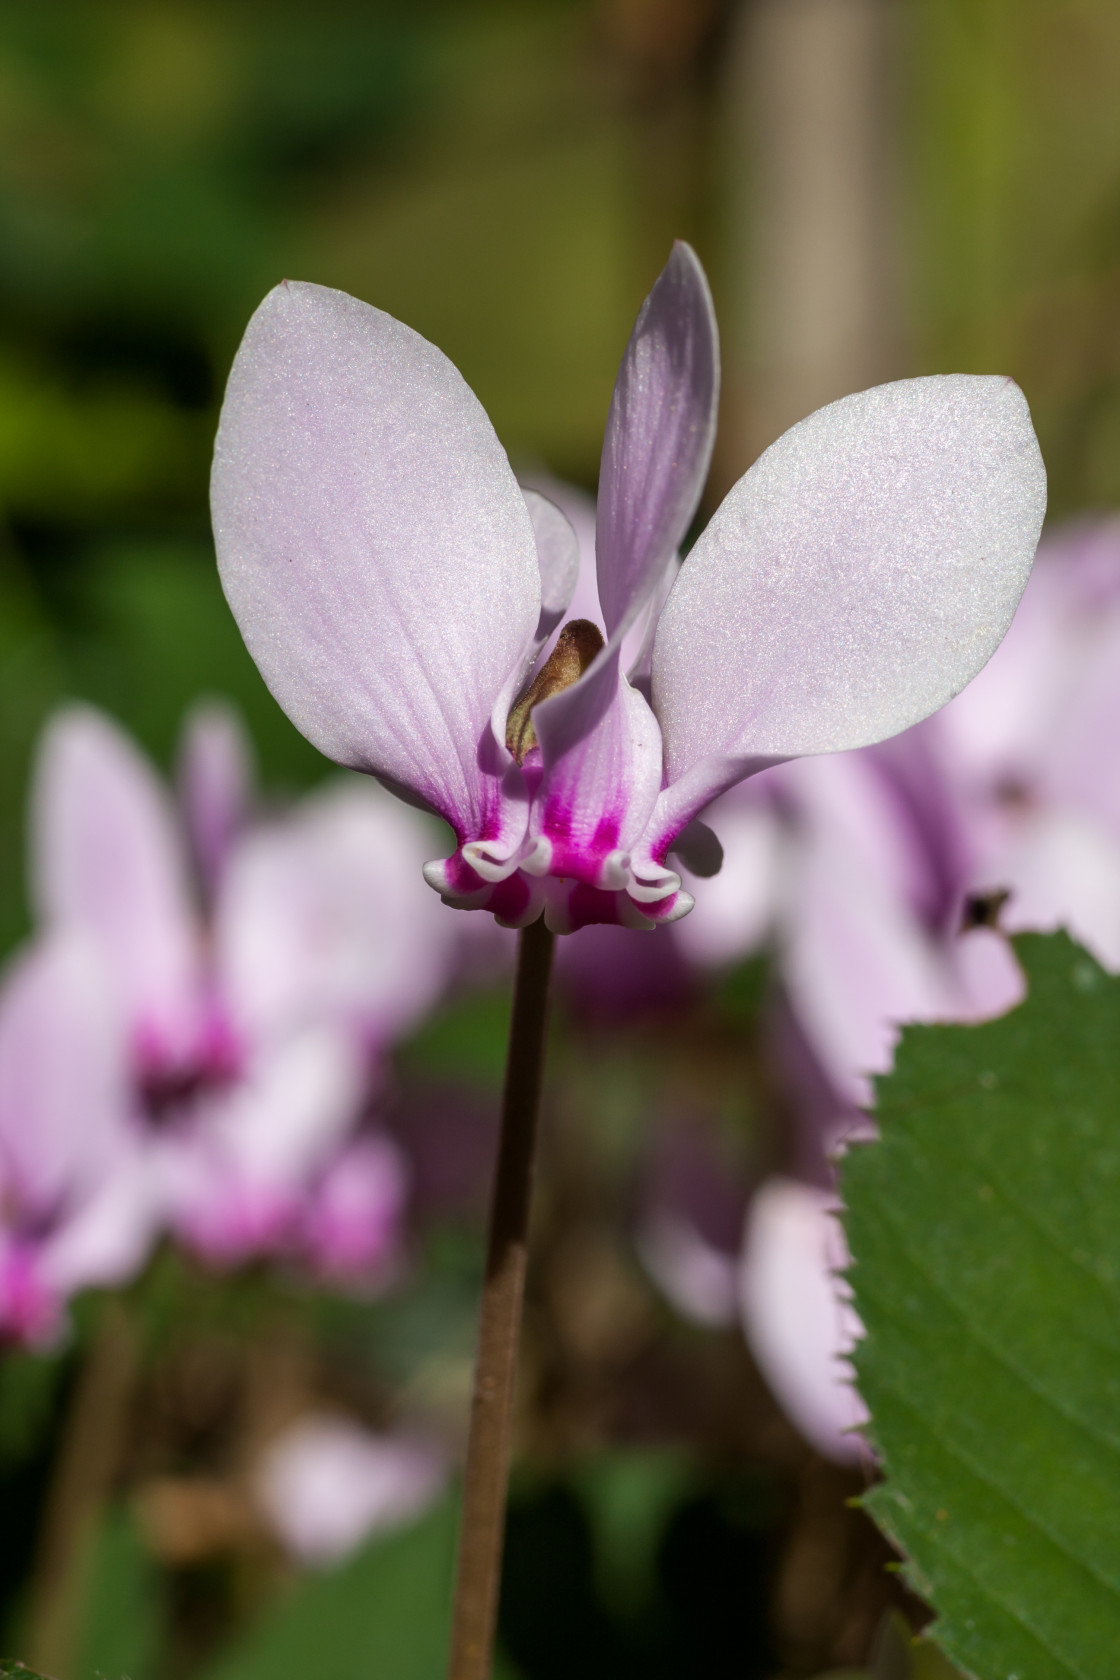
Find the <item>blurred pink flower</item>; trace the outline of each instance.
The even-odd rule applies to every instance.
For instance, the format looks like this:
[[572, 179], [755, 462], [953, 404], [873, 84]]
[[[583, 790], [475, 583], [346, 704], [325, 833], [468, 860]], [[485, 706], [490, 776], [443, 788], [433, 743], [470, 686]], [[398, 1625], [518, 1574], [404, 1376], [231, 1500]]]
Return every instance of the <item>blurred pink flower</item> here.
[[977, 893], [1009, 892], [1000, 923], [1010, 931], [1066, 928], [1110, 970], [1120, 969], [1120, 582], [1120, 519], [1090, 521], [1051, 537], [1040, 547], [1038, 564], [1005, 643], [989, 667], [937, 720], [944, 754], [952, 762], [979, 839], [979, 856], [969, 884]]
[[288, 1551], [304, 1564], [321, 1567], [337, 1563], [370, 1537], [400, 1527], [417, 1518], [440, 1494], [446, 1478], [446, 1460], [430, 1443], [402, 1435], [375, 1434], [350, 1421], [327, 1413], [300, 1418], [269, 1445], [255, 1477], [256, 1497], [268, 1521]]
[[40, 1345], [54, 1340], [63, 1326], [65, 1302], [85, 1286], [122, 1284], [142, 1265], [158, 1226], [158, 1200], [132, 1111], [126, 1037], [98, 951], [79, 934], [54, 933], [37, 941], [12, 962], [0, 990], [0, 1335]]
[[856, 1389], [848, 1355], [863, 1331], [850, 1301], [850, 1290], [841, 1273], [850, 1262], [834, 1196], [793, 1180], [774, 1178], [765, 1183], [753, 1199], [748, 1217], [739, 1278], [743, 1323], [751, 1350], [776, 1399], [807, 1440], [826, 1456], [842, 1462], [868, 1458], [869, 1450], [858, 1429], [869, 1415]]
[[[714, 435], [719, 373], [716, 327], [706, 281], [694, 253], [679, 243], [642, 308], [619, 371], [605, 431], [596, 524], [597, 620], [570, 620], [549, 661], [538, 663], [579, 585], [579, 543], [559, 509], [535, 492], [521, 492], [486, 415], [456, 370], [433, 346], [391, 317], [335, 290], [285, 281], [253, 316], [231, 372], [215, 450], [211, 503], [222, 582], [251, 652], [280, 704], [320, 750], [443, 816], [456, 836], [453, 856], [428, 864], [425, 876], [448, 902], [524, 926], [541, 914], [560, 933], [601, 921], [643, 927], [682, 916], [691, 905], [669, 853], [705, 874], [718, 867], [718, 850], [695, 818], [718, 794], [771, 762], [881, 740], [936, 710], [980, 668], [1003, 634], [1029, 571], [1045, 504], [1044, 472], [1022, 393], [1007, 379], [952, 376], [900, 382], [841, 399], [791, 428], [733, 487], [669, 585], [706, 477]], [[644, 626], [637, 662], [623, 671], [623, 641]]]
[[[726, 863], [714, 889], [673, 935], [689, 958], [700, 965], [724, 964], [769, 945], [776, 955], [780, 979], [807, 1045], [837, 1096], [837, 1123], [850, 1124], [850, 1109], [871, 1102], [871, 1078], [890, 1069], [900, 1026], [907, 1021], [974, 1020], [1001, 1013], [1021, 998], [1021, 976], [1006, 942], [986, 926], [963, 930], [962, 919], [979, 849], [958, 789], [925, 724], [883, 747], [806, 759], [770, 770], [720, 803], [711, 818], [724, 846]], [[912, 799], [913, 783], [921, 790], [922, 809]]]
[[[380, 1054], [432, 1004], [447, 976], [453, 936], [417, 877], [429, 840], [426, 821], [368, 783], [355, 780], [311, 795], [286, 817], [246, 826], [249, 793], [228, 727], [203, 713], [187, 740], [185, 785], [200, 866], [208, 871], [209, 911], [201, 913], [174, 808], [150, 765], [115, 725], [88, 707], [56, 716], [43, 741], [35, 781], [33, 837], [36, 900], [47, 929], [83, 939], [99, 954], [128, 1047], [131, 1112], [144, 1126], [170, 1220], [184, 1238], [209, 1257], [229, 1263], [306, 1238], [337, 1270], [344, 1254], [382, 1265], [389, 1211], [399, 1209], [399, 1192], [371, 1197], [369, 1157], [351, 1141], [375, 1090]], [[358, 1202], [377, 1224], [363, 1248], [353, 1230]], [[361, 1182], [346, 1200], [344, 1160]], [[341, 1221], [334, 1247], [327, 1228], [333, 1208]]]

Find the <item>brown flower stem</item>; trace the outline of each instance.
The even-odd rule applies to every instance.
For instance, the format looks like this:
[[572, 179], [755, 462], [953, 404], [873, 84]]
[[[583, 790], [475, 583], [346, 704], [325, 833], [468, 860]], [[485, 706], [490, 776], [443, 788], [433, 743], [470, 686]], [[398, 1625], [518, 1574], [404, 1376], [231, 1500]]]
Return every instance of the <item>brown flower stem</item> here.
[[531, 1186], [546, 1039], [549, 984], [554, 942], [542, 919], [521, 931], [503, 1096], [499, 1149], [492, 1204], [465, 1475], [449, 1672], [450, 1680], [489, 1680], [498, 1602], [520, 1327], [526, 1269]]
[[31, 1586], [27, 1627], [29, 1664], [39, 1672], [70, 1680], [85, 1606], [88, 1573], [98, 1518], [120, 1461], [137, 1363], [136, 1341], [122, 1301], [111, 1296], [104, 1301], [93, 1339], [78, 1377], [62, 1436], [41, 1528]]

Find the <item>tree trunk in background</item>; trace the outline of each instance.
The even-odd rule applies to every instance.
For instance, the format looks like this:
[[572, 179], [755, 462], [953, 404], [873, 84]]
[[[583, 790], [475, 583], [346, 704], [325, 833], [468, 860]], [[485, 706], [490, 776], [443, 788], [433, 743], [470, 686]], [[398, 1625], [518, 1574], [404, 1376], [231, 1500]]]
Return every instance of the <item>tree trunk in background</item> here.
[[889, 378], [899, 371], [891, 90], [891, 0], [754, 0], [744, 7], [730, 40], [726, 63], [725, 200], [729, 215], [723, 319], [727, 341], [726, 443], [720, 464], [723, 487], [790, 424], [830, 400]]

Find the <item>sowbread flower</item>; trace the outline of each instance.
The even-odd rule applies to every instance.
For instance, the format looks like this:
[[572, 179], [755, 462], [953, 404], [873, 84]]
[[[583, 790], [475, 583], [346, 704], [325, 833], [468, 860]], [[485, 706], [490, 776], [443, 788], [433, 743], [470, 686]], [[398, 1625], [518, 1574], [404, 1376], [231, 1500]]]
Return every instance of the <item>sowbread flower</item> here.
[[83, 1288], [124, 1284], [142, 1264], [159, 1227], [159, 1207], [140, 1132], [132, 1113], [125, 1027], [95, 947], [78, 933], [42, 937], [13, 960], [0, 991], [0, 1337], [42, 1346], [56, 1339], [63, 1326], [66, 1301]]
[[[693, 252], [679, 243], [641, 311], [620, 367], [603, 444], [596, 531], [598, 590], [606, 638], [589, 621], [563, 621], [578, 572], [578, 546], [567, 522], [544, 497], [521, 492], [482, 406], [440, 351], [391, 317], [340, 292], [287, 281], [268, 295], [251, 322], [231, 373], [215, 450], [211, 503], [222, 582], [251, 652], [275, 695], [300, 729], [328, 756], [367, 773], [449, 822], [456, 850], [425, 872], [450, 904], [488, 909], [513, 926], [544, 916], [560, 932], [598, 921], [647, 926], [681, 916], [692, 904], [669, 860], [674, 851], [710, 871], [719, 859], [694, 820], [717, 794], [769, 763], [876, 742], [919, 721], [961, 689], [1000, 643], [1029, 572], [1045, 506], [1045, 474], [1022, 394], [1009, 379], [955, 375], [894, 383], [838, 401], [791, 428], [737, 483], [672, 578], [710, 463], [718, 393], [718, 338], [707, 284]], [[637, 662], [623, 669], [622, 642], [646, 622]]]
[[295, 1250], [329, 1275], [361, 1273], [391, 1260], [405, 1190], [404, 1165], [388, 1138], [359, 1128], [376, 1092], [381, 1056], [392, 1039], [420, 1018], [443, 986], [453, 954], [445, 921], [418, 879], [428, 825], [418, 816], [362, 782], [313, 794], [286, 817], [249, 823], [244, 751], [229, 729], [205, 714], [188, 737], [183, 782], [201, 897], [173, 807], [150, 765], [111, 721], [87, 707], [61, 713], [46, 731], [35, 778], [33, 845], [37, 907], [49, 938], [79, 940], [100, 968], [100, 989], [120, 1042], [119, 1102], [134, 1133], [142, 1135], [166, 1219], [194, 1248], [227, 1263], [261, 1253]]

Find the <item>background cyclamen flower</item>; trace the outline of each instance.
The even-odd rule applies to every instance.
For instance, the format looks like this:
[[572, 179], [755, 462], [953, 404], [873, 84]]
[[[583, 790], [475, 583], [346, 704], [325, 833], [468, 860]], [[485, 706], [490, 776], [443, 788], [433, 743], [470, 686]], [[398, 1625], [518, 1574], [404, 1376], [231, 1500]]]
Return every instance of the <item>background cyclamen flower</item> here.
[[956, 376], [903, 382], [841, 400], [792, 428], [734, 487], [682, 566], [658, 618], [649, 665], [650, 700], [621, 671], [621, 641], [660, 591], [700, 498], [713, 441], [719, 360], [710, 297], [695, 255], [679, 244], [641, 311], [619, 372], [604, 441], [595, 542], [598, 592], [607, 640], [576, 623], [534, 675], [534, 663], [569, 601], [578, 573], [578, 543], [555, 508], [519, 490], [486, 416], [454, 368], [435, 348], [392, 318], [336, 291], [286, 282], [267, 297], [250, 325], [231, 374], [215, 452], [212, 499], [222, 581], [252, 653], [281, 704], [319, 749], [440, 813], [453, 828], [457, 851], [426, 874], [447, 900], [523, 926], [541, 914], [560, 932], [601, 920], [645, 926], [683, 914], [692, 903], [666, 859], [700, 811], [722, 790], [774, 760], [862, 745], [901, 731], [941, 705], [979, 670], [1003, 635], [1029, 571], [1046, 498], [1042, 465], [1022, 395], [1008, 380]]
[[[200, 911], [176, 814], [151, 767], [109, 720], [87, 708], [60, 713], [46, 734], [35, 778], [36, 896], [47, 928], [83, 937], [99, 955], [128, 1049], [130, 1114], [142, 1126], [172, 1224], [194, 1247], [223, 1262], [306, 1244], [326, 1270], [385, 1266], [401, 1207], [401, 1162], [387, 1139], [352, 1140], [376, 1090], [380, 1055], [434, 1001], [448, 974], [454, 936], [418, 877], [427, 837], [425, 820], [365, 783], [313, 794], [287, 816], [246, 825], [249, 790], [238, 778], [246, 755], [232, 752], [229, 730], [204, 713], [187, 739], [186, 777], [200, 862], [210, 868], [208, 913]], [[356, 1205], [372, 1220], [361, 1243], [354, 1235]]]
[[446, 1461], [431, 1444], [404, 1435], [376, 1434], [345, 1418], [324, 1414], [303, 1417], [283, 1431], [269, 1446], [255, 1476], [255, 1496], [276, 1533], [293, 1557], [319, 1568], [337, 1563], [371, 1535], [387, 1532], [418, 1517], [440, 1493], [446, 1476]]
[[97, 949], [79, 934], [51, 933], [15, 958], [0, 989], [0, 1336], [40, 1344], [53, 1341], [62, 1327], [66, 1300], [85, 1287], [126, 1283], [144, 1261], [158, 1226], [159, 1207], [153, 1179], [133, 1113], [124, 1025]]

